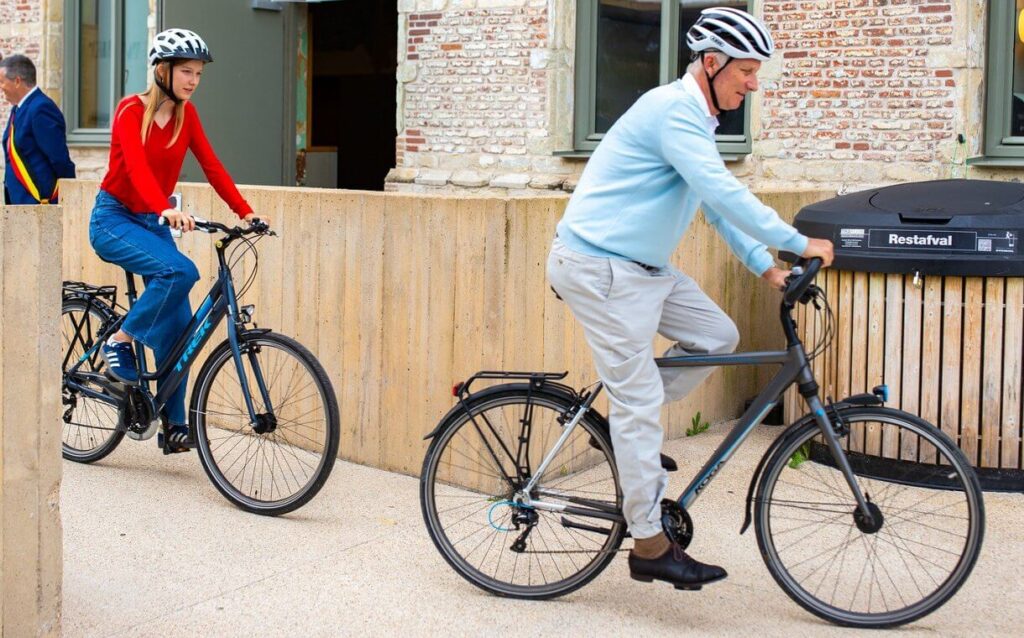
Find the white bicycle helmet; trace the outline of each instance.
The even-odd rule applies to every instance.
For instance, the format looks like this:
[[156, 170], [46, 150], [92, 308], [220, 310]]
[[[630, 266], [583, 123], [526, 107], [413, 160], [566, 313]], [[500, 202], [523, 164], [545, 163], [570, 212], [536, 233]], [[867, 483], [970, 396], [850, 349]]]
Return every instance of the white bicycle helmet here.
[[687, 46], [695, 53], [711, 49], [719, 50], [731, 58], [767, 61], [774, 51], [774, 42], [768, 30], [760, 20], [741, 10], [725, 7], [716, 7], [703, 10], [695, 24], [688, 30], [686, 38]]
[[162, 61], [185, 60], [197, 60], [207, 63], [212, 62], [213, 58], [204, 40], [197, 34], [190, 30], [178, 28], [172, 28], [160, 32], [155, 38], [149, 53], [149, 62], [152, 67]]

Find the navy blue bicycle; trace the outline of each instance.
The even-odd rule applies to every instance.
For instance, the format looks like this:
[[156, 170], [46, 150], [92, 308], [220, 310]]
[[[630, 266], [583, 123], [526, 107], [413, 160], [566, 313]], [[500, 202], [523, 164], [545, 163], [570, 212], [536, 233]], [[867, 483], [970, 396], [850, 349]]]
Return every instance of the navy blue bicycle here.
[[[258, 264], [257, 241], [274, 233], [258, 219], [246, 227], [230, 227], [196, 218], [196, 230], [221, 234], [216, 243], [219, 276], [165, 362], [156, 371], [147, 371], [144, 347], [135, 341], [141, 381], [128, 385], [110, 377], [98, 349], [120, 327], [137, 298], [134, 274], [126, 272], [127, 309], [117, 303], [117, 286], [96, 286], [81, 282], [64, 282], [62, 316], [64, 345], [62, 398], [63, 406], [63, 458], [89, 464], [108, 456], [126, 435], [133, 440], [148, 440], [161, 429], [160, 411], [176, 388], [187, 381], [188, 371], [223, 319], [227, 319], [227, 338], [211, 350], [195, 380], [188, 412], [189, 423], [204, 469], [216, 488], [231, 502], [248, 512], [278, 516], [303, 506], [321, 489], [332, 470], [339, 446], [339, 412], [332, 384], [316, 357], [296, 340], [253, 324], [254, 306], [239, 306], [239, 299], [254, 281]], [[248, 253], [256, 259], [240, 290], [236, 290], [231, 270]], [[154, 395], [150, 386], [167, 374], [167, 380]]]

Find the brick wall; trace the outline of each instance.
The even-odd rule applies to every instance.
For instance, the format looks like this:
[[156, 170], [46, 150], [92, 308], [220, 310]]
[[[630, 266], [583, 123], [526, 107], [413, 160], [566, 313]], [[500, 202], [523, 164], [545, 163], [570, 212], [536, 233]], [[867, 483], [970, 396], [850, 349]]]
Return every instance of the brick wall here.
[[[962, 175], [1011, 179], [1020, 173], [953, 166], [952, 161], [981, 153], [983, 128], [986, 3], [981, 0], [764, 0], [754, 5], [774, 33], [780, 53], [763, 66], [761, 92], [752, 101], [753, 154], [728, 166], [753, 187], [823, 187], [847, 190], [887, 183]], [[576, 0], [399, 0], [404, 38], [400, 71], [398, 167], [389, 178], [390, 189], [407, 190], [510, 187], [527, 193], [550, 187], [571, 190], [585, 163], [553, 156], [555, 151], [571, 148]], [[492, 72], [510, 51], [518, 75]], [[494, 30], [488, 22], [500, 16], [517, 29]], [[504, 98], [521, 110], [510, 119], [500, 106]], [[957, 147], [957, 133], [964, 133], [966, 143]]]
[[[871, 0], [785, 1], [765, 2], [764, 18], [775, 37], [781, 68], [776, 76], [763, 83], [758, 153], [763, 162], [759, 177], [828, 182], [898, 180], [904, 177], [939, 176], [951, 156], [957, 133], [965, 132], [961, 101], [963, 77], [950, 55], [931, 56], [954, 48], [954, 8], [951, 0]], [[844, 175], [852, 161], [862, 165], [850, 175]]]
[[[45, 20], [48, 0], [0, 0], [0, 55], [6, 56], [15, 53], [19, 53], [29, 56], [37, 66], [37, 81], [41, 88], [48, 93], [54, 88], [46, 68], [46, 63], [49, 56], [45, 46], [48, 25]], [[0, 127], [6, 127], [12, 106], [0, 94]], [[0, 154], [0, 168], [4, 162], [3, 154]]]

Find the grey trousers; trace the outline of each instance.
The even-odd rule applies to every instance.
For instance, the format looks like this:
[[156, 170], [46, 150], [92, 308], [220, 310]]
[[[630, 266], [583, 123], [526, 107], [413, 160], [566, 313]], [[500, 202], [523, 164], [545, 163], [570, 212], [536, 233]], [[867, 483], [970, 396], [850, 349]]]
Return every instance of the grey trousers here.
[[665, 356], [730, 353], [736, 349], [739, 338], [734, 322], [686, 275], [671, 267], [649, 271], [639, 264], [621, 259], [595, 257], [572, 251], [555, 238], [547, 264], [547, 278], [583, 327], [598, 373], [607, 390], [610, 404], [609, 423], [624, 500], [623, 512], [633, 538], [649, 538], [662, 531], [660, 502], [667, 486], [667, 475], [659, 462], [664, 433], [660, 423], [661, 404], [683, 398], [704, 380], [712, 368], [658, 368], [654, 361], [653, 340], [657, 332], [676, 343], [666, 351]]

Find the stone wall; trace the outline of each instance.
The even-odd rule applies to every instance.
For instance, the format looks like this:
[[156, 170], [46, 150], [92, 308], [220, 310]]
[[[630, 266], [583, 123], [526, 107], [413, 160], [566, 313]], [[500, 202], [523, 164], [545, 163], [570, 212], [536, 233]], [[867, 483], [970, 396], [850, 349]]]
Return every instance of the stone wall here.
[[772, 63], [761, 97], [760, 136], [755, 150], [761, 164], [757, 179], [832, 183], [843, 185], [949, 177], [958, 133], [975, 134], [971, 141], [976, 147], [980, 130], [980, 110], [965, 89], [972, 83], [971, 68], [980, 70], [984, 60], [980, 50], [970, 50], [984, 39], [985, 22], [978, 3], [941, 0], [892, 2], [837, 0], [830, 2], [766, 2], [764, 16], [781, 54]]
[[[961, 176], [1018, 180], [1022, 170], [965, 167], [964, 158], [982, 154], [987, 3], [979, 0], [761, 0], [754, 5], [774, 33], [780, 53], [762, 67], [761, 89], [752, 102], [753, 153], [728, 167], [754, 188], [829, 188], [843, 192], [887, 183]], [[390, 175], [388, 188], [401, 191], [449, 190], [487, 192], [506, 188], [517, 194], [542, 194], [549, 188], [572, 190], [586, 162], [555, 157], [554, 152], [572, 148], [576, 0], [400, 0], [399, 166]]]
[[[980, 0], [759, 0], [754, 7], [775, 33], [780, 53], [763, 66], [761, 91], [752, 100], [753, 153], [728, 167], [753, 188], [828, 188], [843, 192], [886, 183], [957, 176], [1019, 180], [1022, 170], [965, 167], [964, 158], [982, 154], [987, 3]], [[542, 194], [573, 190], [586, 161], [556, 157], [556, 151], [572, 150], [576, 0], [396, 0], [399, 14], [397, 167], [389, 175], [389, 190], [423, 192], [436, 190], [495, 195]], [[23, 50], [40, 64], [41, 88], [60, 102], [63, 86], [63, 0], [0, 0], [0, 54]], [[106, 168], [107, 147], [75, 147], [71, 149], [81, 177], [99, 179]], [[0, 123], [6, 122], [10, 105], [0, 104]]]

